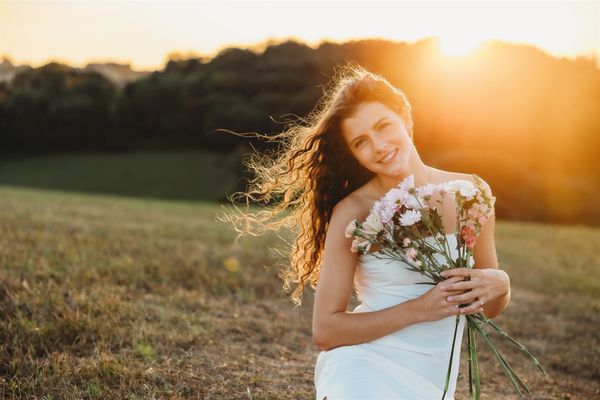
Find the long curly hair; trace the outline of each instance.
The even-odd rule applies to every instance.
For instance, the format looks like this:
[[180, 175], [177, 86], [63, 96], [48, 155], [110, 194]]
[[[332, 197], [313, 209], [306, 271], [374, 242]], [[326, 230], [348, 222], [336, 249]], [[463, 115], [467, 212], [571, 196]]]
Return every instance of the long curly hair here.
[[[246, 192], [237, 192], [226, 197], [234, 205], [233, 212], [222, 213], [217, 219], [232, 222], [237, 233], [236, 241], [243, 234], [258, 236], [270, 230], [277, 231], [281, 228], [291, 229], [295, 239], [289, 243], [289, 262], [284, 263], [279, 276], [283, 281], [284, 292], [289, 293], [295, 283], [291, 297], [296, 306], [301, 306], [304, 289], [307, 282], [314, 290], [318, 281], [326, 232], [335, 205], [346, 196], [369, 181], [375, 175], [355, 159], [342, 135], [341, 122], [352, 115], [360, 103], [375, 101], [383, 103], [402, 118], [412, 139], [413, 131], [411, 107], [405, 94], [393, 86], [384, 78], [352, 62], [348, 62], [335, 70], [332, 78], [324, 88], [324, 94], [301, 124], [290, 122], [281, 133], [272, 136], [258, 135], [269, 141], [280, 142], [278, 150], [261, 154], [254, 152], [243, 164], [249, 167], [254, 176], [249, 182]], [[259, 211], [241, 210], [236, 203], [241, 196], [249, 207], [250, 202], [263, 203]]]

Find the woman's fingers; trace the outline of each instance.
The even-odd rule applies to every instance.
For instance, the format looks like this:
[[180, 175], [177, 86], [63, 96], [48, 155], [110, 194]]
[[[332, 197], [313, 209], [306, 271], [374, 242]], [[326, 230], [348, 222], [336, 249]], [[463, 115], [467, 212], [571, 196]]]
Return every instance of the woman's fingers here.
[[454, 268], [442, 271], [440, 275], [447, 278], [452, 277], [460, 277], [464, 278], [468, 276], [473, 276], [474, 269], [470, 268], [466, 268], [462, 267], [464, 268]]
[[474, 290], [459, 294], [446, 296], [446, 300], [448, 304], [465, 304], [470, 303], [474, 301], [480, 297], [480, 292], [476, 290]]
[[460, 314], [466, 315], [468, 314], [472, 314], [485, 311], [484, 310], [479, 299], [477, 299], [466, 307], [460, 308]]
[[441, 286], [440, 284], [440, 289], [445, 290], [462, 290], [473, 289], [477, 284], [474, 280], [466, 281], [461, 280], [455, 281], [450, 281], [450, 279], [447, 280], [442, 282]]
[[456, 295], [459, 295], [464, 293], [464, 291], [460, 290], [457, 290], [453, 291], [443, 291], [443, 295], [447, 297], [452, 297]]
[[441, 288], [442, 289], [446, 288], [459, 282], [463, 281], [463, 278], [461, 277], [453, 277], [446, 279], [443, 281], [437, 283], [437, 286]]

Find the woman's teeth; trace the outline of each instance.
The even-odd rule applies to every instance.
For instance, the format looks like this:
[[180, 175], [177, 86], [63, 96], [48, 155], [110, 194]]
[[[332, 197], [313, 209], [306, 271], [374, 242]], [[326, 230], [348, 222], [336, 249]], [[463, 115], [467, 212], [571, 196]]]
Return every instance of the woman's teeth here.
[[390, 153], [379, 162], [384, 163], [386, 163], [390, 161], [396, 154], [397, 153], [397, 149], [396, 149]]

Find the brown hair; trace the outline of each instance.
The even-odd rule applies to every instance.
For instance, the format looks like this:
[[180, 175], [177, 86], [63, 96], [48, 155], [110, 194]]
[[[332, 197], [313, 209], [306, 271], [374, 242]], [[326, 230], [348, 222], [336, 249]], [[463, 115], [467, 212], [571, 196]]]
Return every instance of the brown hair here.
[[[353, 114], [359, 104], [372, 101], [380, 101], [403, 118], [412, 140], [413, 126], [410, 105], [404, 93], [391, 85], [386, 79], [350, 62], [333, 72], [334, 76], [326, 86], [323, 95], [305, 121], [304, 125], [291, 123], [283, 132], [266, 138], [270, 141], [281, 141], [282, 146], [275, 155], [252, 153], [248, 162], [243, 164], [249, 167], [255, 176], [250, 182], [246, 192], [237, 192], [228, 197], [237, 212], [222, 215], [219, 219], [232, 222], [239, 236], [245, 233], [257, 236], [269, 230], [277, 231], [282, 227], [295, 229], [295, 239], [291, 245], [290, 260], [280, 273], [285, 291], [290, 291], [292, 282], [297, 284], [292, 294], [292, 299], [297, 306], [302, 304], [301, 298], [306, 282], [314, 289], [318, 280], [326, 232], [334, 206], [343, 198], [364, 184], [373, 177], [373, 173], [361, 166], [351, 153], [342, 135], [341, 122]], [[264, 209], [254, 213], [240, 210], [234, 203], [239, 196], [245, 197], [246, 206], [251, 201], [265, 203]], [[265, 205], [274, 202], [273, 207]]]

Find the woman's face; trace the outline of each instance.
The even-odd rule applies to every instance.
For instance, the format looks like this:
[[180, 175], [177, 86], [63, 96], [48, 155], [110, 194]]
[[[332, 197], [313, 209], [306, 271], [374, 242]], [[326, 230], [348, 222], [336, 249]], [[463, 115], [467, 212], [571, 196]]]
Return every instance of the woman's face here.
[[366, 168], [377, 174], [394, 175], [401, 175], [406, 171], [411, 150], [413, 145], [403, 119], [397, 114], [382, 103], [378, 102], [365, 102], [359, 105], [353, 116], [343, 120], [341, 126], [344, 139], [355, 158]]

